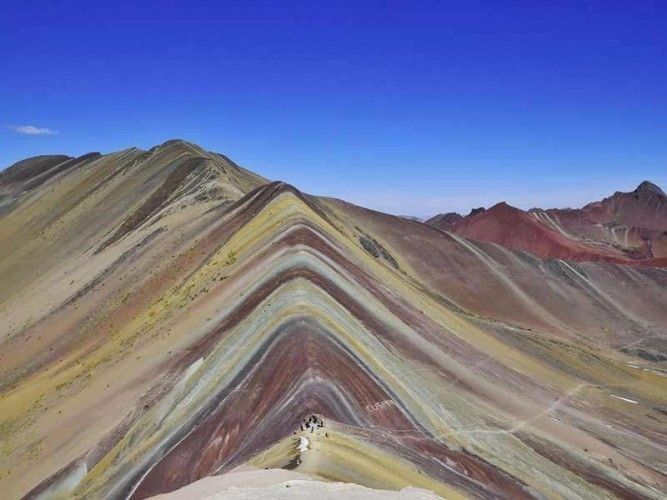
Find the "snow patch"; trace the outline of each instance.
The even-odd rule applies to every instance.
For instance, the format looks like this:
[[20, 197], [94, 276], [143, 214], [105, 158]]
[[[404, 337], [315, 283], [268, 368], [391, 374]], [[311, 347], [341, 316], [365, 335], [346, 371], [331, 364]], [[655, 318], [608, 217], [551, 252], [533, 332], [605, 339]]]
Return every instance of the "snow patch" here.
[[638, 404], [638, 402], [627, 398], [615, 395], [611, 395], [611, 397], [628, 402], [634, 404]]
[[300, 443], [298, 447], [299, 452], [302, 453], [308, 450], [309, 448], [309, 441], [306, 437], [302, 436], [300, 438]]

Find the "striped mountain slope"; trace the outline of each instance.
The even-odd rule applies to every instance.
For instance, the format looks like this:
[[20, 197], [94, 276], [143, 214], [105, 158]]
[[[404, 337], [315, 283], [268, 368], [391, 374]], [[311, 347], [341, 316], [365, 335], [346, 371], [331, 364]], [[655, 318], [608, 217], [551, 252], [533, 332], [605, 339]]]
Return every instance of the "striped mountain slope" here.
[[107, 155], [93, 155], [53, 172], [70, 158], [28, 161], [0, 180], [5, 210], [0, 216], [0, 489], [7, 498], [146, 498], [243, 467], [290, 470], [322, 481], [348, 482], [384, 490], [423, 488], [447, 498], [662, 498], [667, 490], [665, 471], [667, 276], [665, 269], [620, 266], [605, 262], [546, 261], [493, 244], [477, 242], [411, 220], [375, 212], [339, 200], [309, 196], [286, 183], [265, 181], [223, 157], [181, 141], [172, 141], [146, 152], [134, 149]]

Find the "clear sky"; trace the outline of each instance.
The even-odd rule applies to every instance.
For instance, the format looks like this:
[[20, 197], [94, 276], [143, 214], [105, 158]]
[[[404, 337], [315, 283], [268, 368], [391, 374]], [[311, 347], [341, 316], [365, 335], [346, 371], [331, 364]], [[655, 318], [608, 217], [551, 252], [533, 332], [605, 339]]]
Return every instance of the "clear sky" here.
[[90, 151], [109, 152], [134, 145], [145, 148], [175, 137], [196, 142], [272, 179], [286, 180], [307, 192], [336, 196], [391, 213], [424, 215], [505, 201], [520, 207], [576, 206], [619, 190], [631, 190], [645, 178], [667, 188], [667, 2], [663, 0], [389, 1], [133, 1], [1, 0], [0, 5], [0, 169], [24, 157], [50, 153], [81, 154]]

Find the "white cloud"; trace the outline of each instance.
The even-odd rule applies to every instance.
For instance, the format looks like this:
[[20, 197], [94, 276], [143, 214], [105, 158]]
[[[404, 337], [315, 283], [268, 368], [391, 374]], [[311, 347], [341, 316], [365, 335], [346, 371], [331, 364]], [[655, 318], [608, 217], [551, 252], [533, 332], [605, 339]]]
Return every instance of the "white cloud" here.
[[40, 135], [54, 135], [59, 132], [43, 127], [38, 127], [31, 125], [14, 125], [9, 127], [11, 129], [17, 133], [25, 135], [37, 136]]

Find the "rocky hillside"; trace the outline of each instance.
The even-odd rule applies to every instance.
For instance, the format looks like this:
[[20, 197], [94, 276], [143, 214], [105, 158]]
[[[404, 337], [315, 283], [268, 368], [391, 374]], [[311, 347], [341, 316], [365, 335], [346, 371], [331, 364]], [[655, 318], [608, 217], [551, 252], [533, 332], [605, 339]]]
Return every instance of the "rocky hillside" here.
[[626, 193], [619, 192], [601, 201], [589, 204], [580, 209], [535, 209], [524, 211], [504, 203], [496, 204], [488, 210], [476, 209], [465, 217], [452, 213], [438, 215], [425, 222], [433, 227], [453, 232], [476, 241], [492, 242], [512, 249], [526, 251], [544, 259], [562, 259], [576, 261], [602, 261], [647, 267], [667, 267], [667, 197], [661, 189], [653, 184], [645, 181], [632, 192]]

